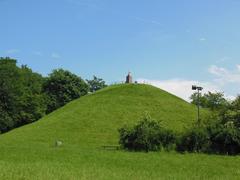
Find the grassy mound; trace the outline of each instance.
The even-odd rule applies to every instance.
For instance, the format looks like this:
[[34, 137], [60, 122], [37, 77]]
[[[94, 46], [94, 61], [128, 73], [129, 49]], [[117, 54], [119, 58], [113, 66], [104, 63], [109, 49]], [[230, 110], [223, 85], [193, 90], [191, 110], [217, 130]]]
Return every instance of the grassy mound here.
[[177, 131], [181, 131], [184, 127], [193, 123], [196, 116], [196, 111], [195, 107], [179, 98], [157, 88], [146, 85], [131, 85], [122, 85], [112, 86], [105, 89], [94, 94], [89, 95], [70, 103], [64, 107], [49, 115], [35, 123], [15, 130], [1, 137], [2, 141], [13, 142], [17, 143], [21, 142], [21, 146], [31, 143], [48, 146], [58, 139], [69, 145], [85, 146], [85, 147], [102, 145], [107, 144], [114, 144], [118, 143], [118, 128], [122, 127], [125, 124], [135, 123], [144, 114], [144, 110], [150, 113], [154, 119], [161, 120], [164, 126]]
[[[114, 144], [118, 144], [118, 134], [117, 129], [125, 124], [135, 123], [146, 110], [156, 119], [162, 120], [163, 125], [175, 131], [182, 131], [186, 126], [190, 125], [194, 122], [196, 113], [195, 107], [184, 101], [166, 92], [154, 87], [145, 85], [118, 85], [109, 87], [105, 89], [72, 102], [35, 123], [19, 128], [0, 136], [0, 179], [90, 179], [238, 179], [240, 175], [239, 167], [240, 157], [229, 157], [201, 155], [194, 154], [184, 155], [173, 153], [133, 153], [121, 151], [110, 151], [102, 149], [101, 146]], [[62, 141], [63, 145], [59, 147], [54, 146], [57, 140]]]

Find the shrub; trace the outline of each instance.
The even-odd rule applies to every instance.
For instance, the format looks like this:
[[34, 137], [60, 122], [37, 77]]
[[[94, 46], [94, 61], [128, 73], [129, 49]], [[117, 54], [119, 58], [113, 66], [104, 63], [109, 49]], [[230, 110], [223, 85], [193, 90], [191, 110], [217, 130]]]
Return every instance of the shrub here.
[[185, 133], [181, 135], [177, 142], [176, 146], [176, 150], [180, 152], [186, 152], [184, 151], [191, 152], [205, 152], [208, 150], [210, 143], [210, 138], [208, 132], [206, 128], [202, 127], [195, 126], [195, 127], [189, 130]]
[[133, 127], [129, 127], [125, 126], [123, 128], [119, 129], [120, 136], [120, 140], [119, 142], [121, 146], [125, 149], [131, 150], [134, 151], [158, 151], [162, 149], [163, 148], [169, 149], [176, 139], [174, 133], [171, 131], [164, 129], [159, 122], [152, 120], [150, 116], [146, 115], [138, 124]]
[[240, 153], [240, 133], [239, 129], [235, 127], [233, 122], [227, 122], [226, 124], [217, 126], [218, 127], [212, 128], [211, 128], [209, 133], [210, 133], [211, 142], [210, 151], [213, 153], [222, 154], [235, 155]]
[[196, 126], [189, 130], [185, 133], [181, 135], [178, 141], [176, 146], [176, 150], [180, 152], [198, 152], [211, 153], [220, 154], [235, 155], [240, 153], [240, 130], [235, 126], [234, 122], [229, 121], [224, 124], [224, 123], [220, 121], [215, 121], [217, 122], [210, 123], [206, 125]]

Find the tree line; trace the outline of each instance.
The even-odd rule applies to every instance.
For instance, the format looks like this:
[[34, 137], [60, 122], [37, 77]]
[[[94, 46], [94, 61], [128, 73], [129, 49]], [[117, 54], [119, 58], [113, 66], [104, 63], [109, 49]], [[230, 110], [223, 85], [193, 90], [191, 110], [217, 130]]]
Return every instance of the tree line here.
[[82, 97], [90, 92], [94, 92], [107, 86], [104, 80], [95, 76], [94, 76], [92, 80], [85, 80], [69, 71], [61, 69], [55, 69], [46, 77], [44, 77], [40, 74], [32, 71], [32, 69], [25, 65], [17, 66], [17, 60], [7, 57], [5, 58], [0, 58], [0, 133], [6, 132], [12, 129], [38, 120], [45, 115], [63, 106], [73, 100]]

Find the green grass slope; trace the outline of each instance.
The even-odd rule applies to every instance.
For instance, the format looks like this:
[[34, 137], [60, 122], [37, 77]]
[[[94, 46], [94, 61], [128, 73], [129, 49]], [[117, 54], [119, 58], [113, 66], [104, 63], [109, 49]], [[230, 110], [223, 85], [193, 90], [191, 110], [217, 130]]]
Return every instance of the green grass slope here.
[[19, 142], [23, 145], [30, 142], [47, 146], [53, 144], [56, 140], [60, 140], [69, 145], [78, 146], [99, 146], [107, 144], [118, 144], [118, 128], [122, 127], [125, 124], [132, 124], [139, 120], [145, 111], [149, 112], [154, 119], [161, 120], [164, 126], [177, 131], [181, 131], [184, 127], [193, 123], [196, 116], [196, 110], [194, 106], [166, 92], [154, 87], [146, 85], [133, 85], [122, 85], [112, 86], [105, 89], [94, 94], [89, 95], [72, 102], [62, 108], [33, 124], [15, 130], [3, 136], [2, 141], [12, 142], [14, 141]]
[[[182, 131], [184, 127], [192, 123], [195, 118], [195, 107], [180, 99], [166, 92], [150, 86], [144, 85], [119, 85], [109, 87], [94, 94], [89, 95], [72, 102], [35, 123], [19, 128], [0, 136], [0, 179], [22, 179], [26, 180], [43, 179], [61, 179], [65, 180], [84, 179], [191, 179], [232, 179], [230, 180], [239, 179], [240, 173], [239, 167], [240, 157], [215, 156], [192, 154], [183, 155], [175, 153], [134, 153], [122, 151], [108, 151], [101, 148], [102, 145], [117, 144], [118, 140], [118, 134], [117, 129], [124, 124], [132, 124], [136, 122], [146, 110], [156, 119], [162, 120], [164, 126], [177, 131]], [[63, 140], [63, 147], [57, 147], [54, 146], [56, 140]]]

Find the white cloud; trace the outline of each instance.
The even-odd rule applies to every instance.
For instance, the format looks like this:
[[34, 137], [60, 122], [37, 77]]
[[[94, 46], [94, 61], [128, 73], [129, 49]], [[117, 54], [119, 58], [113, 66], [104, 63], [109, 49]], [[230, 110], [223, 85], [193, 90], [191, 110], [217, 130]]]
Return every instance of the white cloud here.
[[203, 37], [203, 38], [198, 39], [202, 42], [207, 40], [207, 39]]
[[51, 55], [52, 58], [57, 59], [61, 58], [61, 56], [57, 53], [55, 52], [54, 51]]
[[214, 75], [219, 76], [225, 76], [230, 73], [224, 68], [220, 67], [219, 67], [215, 65], [213, 65], [209, 68], [209, 72]]
[[20, 52], [20, 50], [18, 49], [10, 49], [5, 52], [8, 54], [15, 54]]
[[223, 86], [224, 85], [228, 83], [240, 83], [240, 65], [236, 65], [237, 70], [235, 71], [229, 71], [228, 69], [221, 67], [215, 66], [217, 65], [213, 65], [209, 68], [209, 72], [213, 75], [215, 76], [214, 82], [215, 81], [219, 83], [219, 84]]
[[142, 79], [138, 79], [138, 82], [143, 83], [150, 84], [156, 87], [160, 88], [177, 96], [187, 101], [191, 100], [189, 98], [193, 93], [192, 89], [192, 85], [198, 85], [204, 87], [203, 93], [205, 93], [209, 91], [214, 92], [221, 91], [218, 87], [213, 84], [209, 82], [202, 82], [191, 80], [176, 79], [164, 80], [156, 80]]
[[237, 68], [239, 72], [240, 70], [240, 65], [237, 65]]

